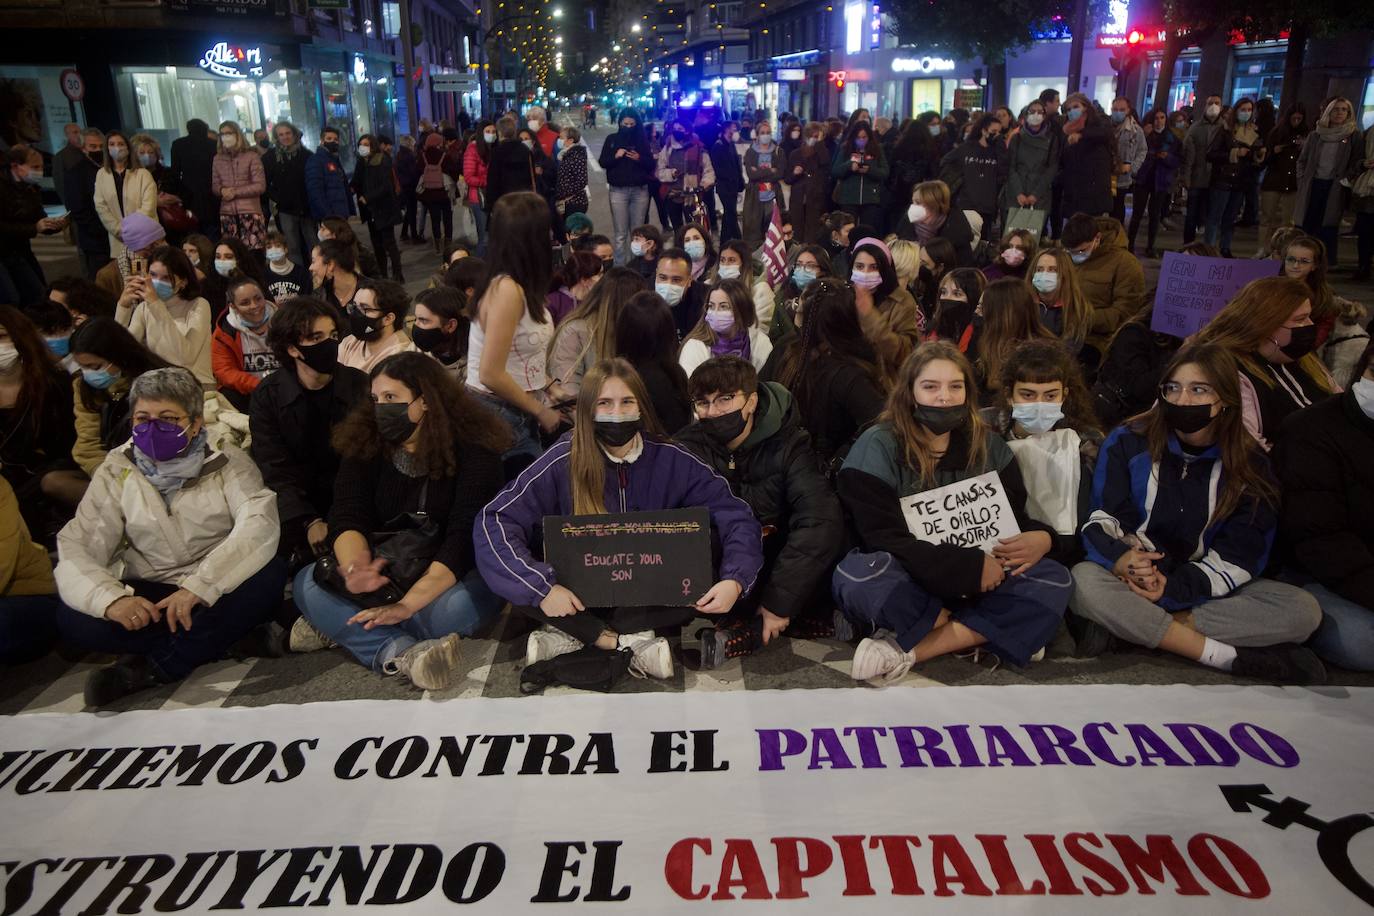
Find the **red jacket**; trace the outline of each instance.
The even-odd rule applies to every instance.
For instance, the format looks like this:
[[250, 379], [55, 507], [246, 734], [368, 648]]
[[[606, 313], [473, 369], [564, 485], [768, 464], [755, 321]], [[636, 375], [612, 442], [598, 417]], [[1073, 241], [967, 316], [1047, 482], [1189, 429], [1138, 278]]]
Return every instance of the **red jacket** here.
[[561, 133], [545, 122], [536, 135], [537, 139], [544, 151], [545, 155], [552, 158], [554, 155], [554, 145]]
[[222, 315], [213, 332], [211, 346], [212, 370], [216, 380], [222, 388], [227, 388], [245, 395], [251, 394], [265, 376], [278, 367], [278, 361], [274, 353], [265, 346], [266, 324], [262, 328], [262, 333], [258, 336], [258, 344], [245, 360], [244, 334], [234, 312], [230, 308]]
[[482, 160], [478, 152], [478, 143], [474, 141], [469, 143], [464, 156], [463, 169], [463, 175], [468, 188], [467, 203], [478, 206], [482, 203], [478, 194], [479, 189], [485, 189], [487, 184], [488, 164]]

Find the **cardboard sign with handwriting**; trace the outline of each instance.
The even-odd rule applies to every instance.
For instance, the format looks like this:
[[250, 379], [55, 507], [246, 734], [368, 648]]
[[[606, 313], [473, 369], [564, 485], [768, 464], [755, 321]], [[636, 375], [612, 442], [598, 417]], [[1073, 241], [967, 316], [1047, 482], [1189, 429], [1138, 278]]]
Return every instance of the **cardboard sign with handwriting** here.
[[985, 474], [902, 498], [901, 505], [910, 533], [917, 538], [930, 543], [977, 548], [990, 552], [999, 539], [1010, 538], [1021, 532], [1006, 495], [1005, 489], [996, 470]]
[[586, 607], [692, 606], [713, 586], [709, 511], [701, 507], [695, 508], [619, 514], [545, 517], [544, 522], [545, 560], [554, 567], [559, 583], [572, 591]]

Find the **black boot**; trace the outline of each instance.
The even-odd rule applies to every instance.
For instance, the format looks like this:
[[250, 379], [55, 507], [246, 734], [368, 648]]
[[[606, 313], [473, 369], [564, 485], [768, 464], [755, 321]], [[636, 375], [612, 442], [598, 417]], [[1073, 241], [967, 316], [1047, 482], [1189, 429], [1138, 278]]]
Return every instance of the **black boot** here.
[[1269, 647], [1236, 647], [1237, 655], [1231, 670], [1234, 675], [1276, 684], [1317, 685], [1325, 683], [1327, 677], [1325, 668], [1316, 655], [1309, 650], [1293, 643], [1288, 643]]
[[89, 675], [85, 686], [84, 697], [87, 706], [99, 708], [140, 691], [159, 686], [166, 682], [159, 677], [145, 656], [129, 655], [123, 657], [113, 665], [94, 671]]

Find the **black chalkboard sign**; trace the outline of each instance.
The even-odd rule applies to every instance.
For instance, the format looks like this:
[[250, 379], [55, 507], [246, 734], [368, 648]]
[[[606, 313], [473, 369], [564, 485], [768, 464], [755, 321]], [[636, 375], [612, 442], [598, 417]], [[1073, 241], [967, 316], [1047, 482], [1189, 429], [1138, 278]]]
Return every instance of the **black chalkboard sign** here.
[[709, 511], [703, 507], [620, 514], [544, 517], [544, 558], [554, 568], [559, 583], [572, 591], [588, 607], [685, 606], [695, 604], [713, 585], [711, 558]]

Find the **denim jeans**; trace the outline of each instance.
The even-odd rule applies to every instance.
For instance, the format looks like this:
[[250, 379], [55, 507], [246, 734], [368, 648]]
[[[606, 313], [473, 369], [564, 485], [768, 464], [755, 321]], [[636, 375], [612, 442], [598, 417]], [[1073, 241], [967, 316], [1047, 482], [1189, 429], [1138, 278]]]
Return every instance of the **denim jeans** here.
[[477, 248], [475, 254], [480, 257], [485, 257], [487, 249], [487, 229], [488, 215], [481, 205], [475, 204], [468, 204], [468, 210], [473, 219], [477, 235]]
[[514, 437], [514, 443], [502, 456], [504, 473], [507, 480], [512, 479], [542, 454], [544, 450], [539, 426], [534, 417], [494, 396], [469, 389], [469, 393], [477, 397], [506, 423]]
[[1185, 222], [1183, 228], [1183, 240], [1186, 245], [1195, 240], [1197, 225], [1206, 223], [1210, 194], [1207, 188], [1194, 188], [1188, 190]]
[[634, 227], [645, 224], [648, 216], [649, 194], [647, 187], [642, 185], [626, 187], [610, 187], [610, 203], [613, 221], [613, 239], [616, 265], [623, 265], [629, 257], [628, 238]]
[[1235, 227], [1246, 193], [1245, 188], [1217, 189], [1210, 190], [1205, 239], [1208, 244], [1218, 245], [1223, 253], [1229, 253]]
[[475, 632], [499, 612], [505, 602], [491, 592], [475, 569], [407, 620], [399, 624], [366, 629], [360, 624], [349, 625], [348, 620], [360, 611], [360, 607], [323, 589], [314, 580], [314, 566], [310, 565], [300, 570], [294, 581], [295, 601], [302, 613], [315, 627], [349, 651], [360, 663], [382, 674], [385, 664], [420, 641], [439, 638], [454, 633], [466, 636]]
[[[282, 602], [287, 573], [286, 562], [277, 556], [232, 591], [224, 593], [213, 606], [198, 605], [192, 612], [192, 627], [171, 633], [164, 619], [134, 631], [125, 630], [119, 623], [86, 614], [63, 605], [57, 610], [57, 621], [64, 641], [92, 651], [116, 654], [135, 654], [145, 656], [164, 681], [182, 680], [200, 665], [221, 659], [231, 646], [258, 625], [271, 619]], [[156, 603], [178, 590], [175, 585], [141, 580], [126, 581], [136, 594]]]
[[1318, 600], [1323, 615], [1321, 624], [1308, 640], [1308, 646], [1322, 658], [1343, 668], [1356, 671], [1374, 671], [1374, 609], [1366, 608], [1335, 593], [1318, 583], [1312, 582], [1301, 587]]
[[289, 257], [294, 264], [310, 264], [312, 248], [318, 243], [316, 222], [310, 217], [277, 211], [276, 218], [278, 227], [287, 240]]

